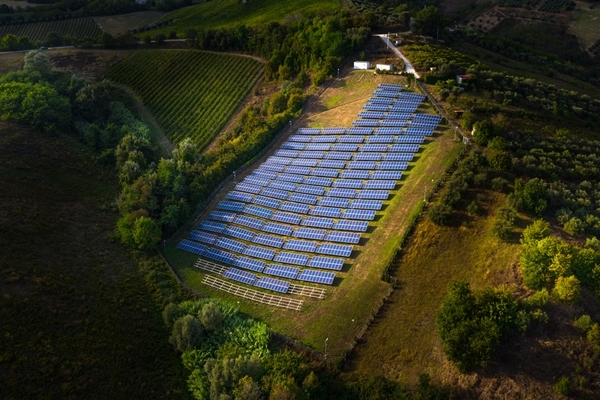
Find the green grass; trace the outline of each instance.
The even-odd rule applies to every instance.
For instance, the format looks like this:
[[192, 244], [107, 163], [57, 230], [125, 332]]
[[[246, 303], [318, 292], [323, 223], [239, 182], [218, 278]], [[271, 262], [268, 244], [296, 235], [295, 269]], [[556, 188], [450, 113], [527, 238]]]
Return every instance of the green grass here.
[[[337, 279], [333, 287], [327, 287], [327, 295], [325, 300], [306, 300], [302, 312], [287, 311], [250, 302], [208, 288], [200, 283], [204, 274], [193, 267], [194, 257], [174, 248], [174, 242], [168, 249], [168, 258], [179, 276], [191, 287], [209, 295], [224, 298], [235, 302], [240, 301], [241, 309], [253, 317], [265, 321], [270, 328], [297, 339], [319, 351], [323, 351], [324, 341], [328, 338], [328, 355], [333, 358], [341, 357], [353, 344], [356, 337], [375, 311], [389, 290], [389, 285], [381, 280], [382, 273], [393, 259], [402, 237], [414, 215], [422, 205], [423, 192], [425, 185], [432, 187], [432, 181], [440, 178], [462, 148], [462, 144], [453, 141], [453, 136], [448, 130], [442, 135], [438, 135], [435, 139], [424, 146], [424, 150], [418, 154], [418, 161], [411, 163], [409, 171], [403, 176], [401, 186], [392, 199], [387, 202], [385, 211], [380, 214], [372, 229], [362, 237], [358, 256], [351, 260], [351, 266], [336, 275], [342, 279]], [[329, 102], [341, 93], [351, 93], [354, 99], [369, 79], [372, 85], [364, 90], [364, 102], [369, 97], [381, 78], [370, 74], [354, 74], [334, 89], [326, 91], [314, 108], [326, 110]], [[310, 125], [319, 120], [318, 115], [311, 115], [309, 110], [305, 125]], [[421, 112], [433, 112], [432, 106], [422, 106]], [[323, 111], [329, 121], [331, 111]], [[231, 184], [224, 189], [224, 193], [231, 188]], [[363, 79], [353, 79], [360, 75]], [[399, 78], [385, 77], [391, 80]]]
[[253, 27], [260, 27], [274, 21], [280, 22], [288, 18], [294, 19], [296, 15], [301, 14], [305, 16], [335, 11], [340, 8], [340, 2], [336, 0], [253, 0], [244, 3], [238, 0], [222, 0], [218, 1], [211, 1], [177, 10], [166, 15], [163, 19], [168, 20], [173, 18], [177, 21], [158, 31], [164, 31], [175, 30], [179, 33], [184, 33], [185, 29], [192, 28], [198, 29], [232, 27], [242, 24]]
[[71, 35], [79, 39], [89, 36], [94, 38], [100, 35], [102, 31], [95, 21], [90, 17], [84, 18], [69, 19], [61, 20], [30, 23], [7, 25], [0, 25], [0, 38], [8, 34], [13, 34], [17, 36], [27, 36], [32, 42], [38, 40], [43, 40], [49, 32], [57, 33], [62, 36], [67, 35]]
[[[442, 227], [434, 225], [426, 216], [421, 219], [398, 259], [394, 262], [391, 273], [398, 279], [398, 286], [366, 335], [364, 340], [352, 355], [348, 370], [351, 374], [369, 375], [383, 373], [389, 378], [399, 380], [415, 380], [418, 373], [425, 371], [437, 377], [444, 362], [441, 346], [435, 329], [434, 316], [446, 293], [448, 283], [453, 280], [465, 280], [475, 287], [480, 287], [485, 284], [512, 284], [507, 278], [512, 263], [515, 259], [519, 246], [515, 236], [510, 243], [500, 242], [490, 233], [496, 210], [505, 203], [505, 195], [487, 190], [484, 202], [479, 202], [480, 209], [474, 217], [463, 211], [455, 212], [450, 226]], [[467, 206], [480, 191], [471, 190], [471, 194], [459, 204], [459, 210]]]
[[600, 29], [597, 28], [600, 26], [600, 8], [597, 4], [591, 3], [583, 3], [579, 3], [579, 9], [574, 12], [574, 19], [570, 25], [570, 32], [577, 36], [580, 44], [586, 49], [593, 45], [596, 41], [600, 39]]
[[134, 53], [108, 71], [106, 78], [130, 87], [150, 110], [167, 137], [176, 144], [186, 137], [190, 138], [201, 148], [207, 146], [218, 134], [239, 106], [263, 72], [263, 64], [253, 58], [227, 54], [186, 50], [151, 50]]
[[169, 344], [160, 313], [146, 286], [144, 278], [125, 250], [107, 236], [113, 231], [117, 213], [112, 209], [118, 184], [112, 169], [101, 168], [76, 145], [64, 139], [43, 135], [18, 125], [0, 122], [0, 250], [0, 316], [2, 336], [0, 343], [0, 399], [51, 398], [186, 398], [185, 373], [178, 356]]

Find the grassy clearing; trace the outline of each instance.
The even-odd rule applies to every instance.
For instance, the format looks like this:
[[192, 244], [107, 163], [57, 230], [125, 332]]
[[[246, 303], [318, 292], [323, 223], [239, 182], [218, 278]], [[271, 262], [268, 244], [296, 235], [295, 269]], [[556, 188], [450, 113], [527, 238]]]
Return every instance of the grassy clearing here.
[[569, 31], [577, 36], [581, 46], [586, 49], [593, 45], [596, 41], [600, 39], [600, 29], [597, 28], [600, 26], [600, 8], [597, 4], [584, 2], [576, 2], [577, 6], [577, 9], [574, 13], [574, 18], [569, 27]]
[[151, 111], [160, 126], [171, 141], [177, 143], [188, 136], [202, 149], [215, 138], [244, 99], [252, 87], [262, 74], [263, 64], [253, 58], [227, 54], [186, 50], [152, 50], [136, 52], [109, 70], [105, 77], [131, 88]]
[[124, 33], [128, 30], [132, 30], [152, 23], [156, 21], [166, 14], [165, 12], [155, 11], [143, 11], [141, 12], [137, 12], [126, 14], [97, 17], [92, 17], [104, 31], [114, 35]]
[[45, 136], [18, 125], [1, 122], [0, 127], [0, 263], [0, 317], [2, 329], [0, 344], [0, 399], [44, 398], [98, 398], [100, 392], [104, 398], [186, 398], [185, 372], [178, 357], [169, 344], [160, 313], [149, 293], [137, 267], [122, 247], [107, 237], [113, 230], [117, 215], [112, 206], [116, 193], [117, 179], [112, 170], [101, 168], [76, 145], [59, 138]]
[[[391, 379], [415, 381], [417, 373], [426, 371], [435, 376], [439, 375], [444, 359], [439, 340], [435, 329], [434, 316], [447, 290], [448, 283], [453, 280], [465, 280], [475, 288], [487, 284], [510, 284], [513, 266], [519, 247], [516, 233], [510, 243], [500, 242], [490, 233], [496, 210], [505, 203], [505, 195], [490, 191], [484, 192], [485, 200], [479, 203], [480, 210], [475, 217], [462, 212], [455, 212], [451, 225], [446, 227], [436, 226], [425, 217], [421, 219], [407, 244], [393, 264], [392, 274], [398, 278], [398, 286], [384, 306], [365, 336], [353, 353], [348, 366], [349, 373], [365, 375], [383, 373]], [[475, 194], [482, 192], [471, 190], [470, 196], [460, 202], [459, 208], [463, 208], [476, 198]]]
[[[297, 339], [319, 351], [324, 351], [324, 340], [329, 337], [327, 354], [333, 358], [343, 356], [389, 290], [389, 285], [381, 280], [382, 273], [394, 257], [402, 236], [414, 215], [422, 206], [423, 191], [428, 184], [430, 189], [433, 181], [439, 179], [462, 148], [462, 144], [453, 141], [453, 135], [447, 130], [442, 134], [438, 134], [433, 141], [427, 143], [403, 178], [401, 186], [392, 199], [386, 203], [386, 208], [375, 225], [362, 239], [359, 255], [353, 260], [350, 268], [345, 268], [333, 288], [328, 288], [327, 298], [323, 300], [305, 300], [303, 312], [285, 311], [249, 302], [207, 288], [201, 284], [203, 274], [192, 267], [195, 257], [175, 249], [173, 242], [168, 249], [169, 259], [180, 277], [190, 286], [206, 294], [240, 302], [241, 309], [252, 316], [268, 323], [271, 328]], [[357, 113], [379, 82], [400, 82], [400, 78], [391, 76], [375, 76], [371, 73], [356, 72], [346, 75], [341, 82], [337, 82], [325, 92], [295, 127], [308, 126], [349, 126], [348, 122], [341, 122], [341, 117], [354, 119]], [[426, 104], [420, 111], [433, 113], [432, 107]], [[337, 102], [337, 106], [327, 111], [331, 102]], [[210, 211], [220, 197], [205, 209]], [[344, 98], [344, 104], [338, 104], [338, 100], [340, 95]], [[230, 190], [232, 185], [228, 185], [223, 192]]]
[[280, 22], [288, 18], [295, 18], [297, 14], [310, 15], [331, 12], [341, 8], [338, 0], [281, 0], [276, 2], [268, 0], [255, 0], [247, 2], [242, 2], [238, 0], [222, 0], [218, 2], [208, 2], [176, 10], [166, 15], [163, 19], [176, 19], [175, 23], [169, 25], [159, 31], [175, 30], [182, 35], [187, 28], [209, 28], [232, 27], [243, 24], [251, 27], [262, 26], [274, 21]]

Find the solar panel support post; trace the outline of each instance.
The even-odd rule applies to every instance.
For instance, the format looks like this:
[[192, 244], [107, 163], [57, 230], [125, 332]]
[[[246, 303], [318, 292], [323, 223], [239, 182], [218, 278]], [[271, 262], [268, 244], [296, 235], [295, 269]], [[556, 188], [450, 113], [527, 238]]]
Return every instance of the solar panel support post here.
[[325, 341], [324, 354], [324, 358], [327, 359], [327, 348], [328, 338], [326, 338]]
[[234, 183], [237, 184], [237, 178], [236, 173], [234, 170], [233, 175]]

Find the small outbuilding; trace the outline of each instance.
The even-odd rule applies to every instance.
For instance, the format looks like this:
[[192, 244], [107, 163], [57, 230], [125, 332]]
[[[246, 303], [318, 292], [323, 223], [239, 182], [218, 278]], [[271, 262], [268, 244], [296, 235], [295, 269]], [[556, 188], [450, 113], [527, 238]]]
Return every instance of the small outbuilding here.
[[461, 84], [467, 83], [467, 81], [472, 79], [473, 78], [469, 75], [457, 75], [456, 78], [456, 83], [460, 85]]
[[376, 68], [377, 70], [386, 71], [393, 71], [393, 65], [385, 64], [376, 64]]
[[355, 61], [354, 64], [354, 69], [361, 70], [366, 70], [371, 68], [371, 63], [368, 61]]

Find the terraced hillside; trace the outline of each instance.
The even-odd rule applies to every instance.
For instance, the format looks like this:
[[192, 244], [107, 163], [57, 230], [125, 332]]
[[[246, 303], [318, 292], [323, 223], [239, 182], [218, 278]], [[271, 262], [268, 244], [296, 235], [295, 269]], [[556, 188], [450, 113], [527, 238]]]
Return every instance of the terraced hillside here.
[[94, 38], [100, 35], [102, 31], [95, 21], [91, 17], [54, 21], [38, 22], [34, 23], [6, 25], [0, 26], [0, 37], [4, 36], [8, 34], [13, 34], [17, 36], [27, 36], [31, 41], [42, 40], [51, 32], [56, 33], [62, 36], [66, 35], [70, 35], [78, 39], [86, 37], [90, 37]]
[[126, 85], [135, 91], [145, 104], [149, 107], [157, 121], [171, 141], [177, 143], [188, 136], [201, 148], [207, 146], [216, 136], [232, 115], [261, 75], [263, 70], [263, 65], [260, 61], [247, 57], [206, 52], [190, 51], [153, 50], [134, 53], [106, 73], [108, 79]]

